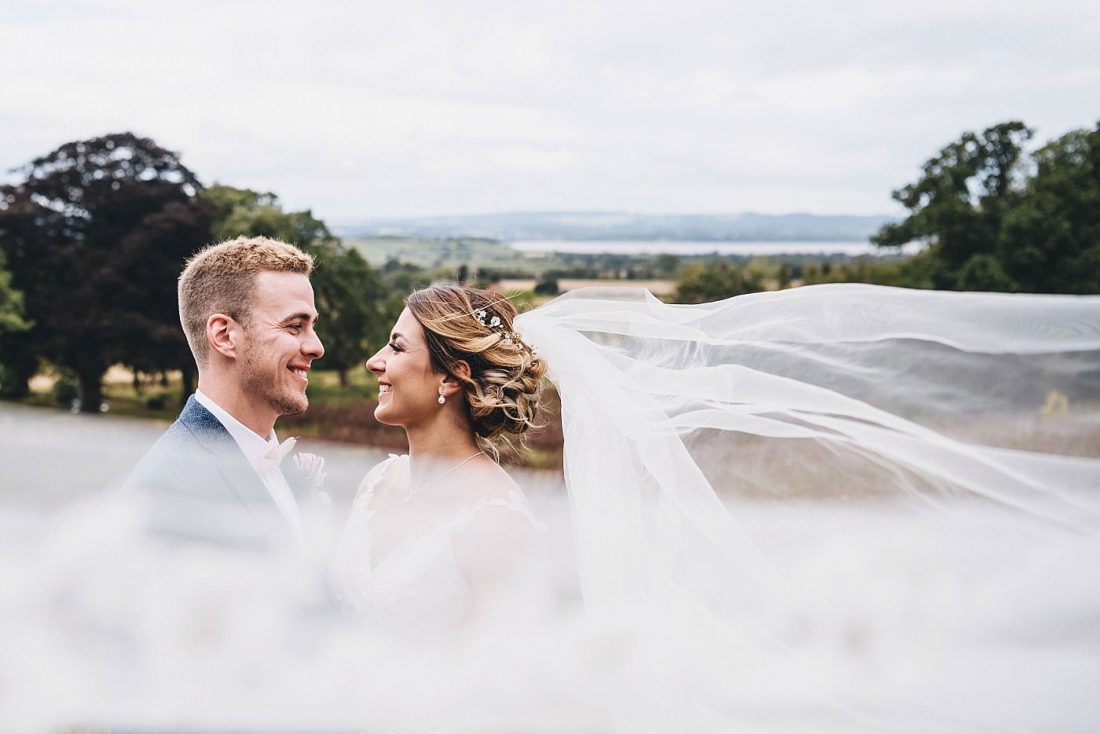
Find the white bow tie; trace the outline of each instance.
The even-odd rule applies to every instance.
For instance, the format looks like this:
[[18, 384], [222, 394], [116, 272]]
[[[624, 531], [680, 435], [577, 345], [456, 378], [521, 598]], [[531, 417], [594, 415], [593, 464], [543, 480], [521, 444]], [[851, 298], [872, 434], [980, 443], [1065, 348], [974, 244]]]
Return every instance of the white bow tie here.
[[269, 468], [278, 468], [284, 458], [294, 449], [296, 442], [296, 437], [291, 437], [280, 443], [273, 445], [269, 449], [261, 458], [263, 465]]

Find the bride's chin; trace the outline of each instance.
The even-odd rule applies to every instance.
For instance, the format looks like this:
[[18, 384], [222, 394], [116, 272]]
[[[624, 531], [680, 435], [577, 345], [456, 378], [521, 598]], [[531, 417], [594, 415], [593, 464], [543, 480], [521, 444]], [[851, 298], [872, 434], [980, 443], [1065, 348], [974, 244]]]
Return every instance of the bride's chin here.
[[380, 423], [385, 425], [402, 427], [402, 424], [394, 420], [386, 414], [389, 412], [385, 410], [385, 406], [379, 405], [374, 409], [374, 418]]

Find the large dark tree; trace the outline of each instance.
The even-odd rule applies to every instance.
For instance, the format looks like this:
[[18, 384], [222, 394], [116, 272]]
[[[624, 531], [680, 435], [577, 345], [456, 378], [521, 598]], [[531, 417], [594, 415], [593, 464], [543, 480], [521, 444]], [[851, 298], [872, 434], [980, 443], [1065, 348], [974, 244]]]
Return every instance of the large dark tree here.
[[190, 374], [193, 365], [178, 323], [175, 286], [183, 261], [209, 239], [211, 212], [194, 198], [201, 185], [176, 154], [129, 132], [66, 144], [17, 170], [23, 182], [0, 187], [0, 246], [7, 255], [15, 286], [25, 294], [27, 315], [35, 323], [24, 346], [34, 354], [46, 357], [78, 378], [84, 411], [99, 410], [102, 374], [111, 364], [122, 363], [146, 370], [179, 368]]

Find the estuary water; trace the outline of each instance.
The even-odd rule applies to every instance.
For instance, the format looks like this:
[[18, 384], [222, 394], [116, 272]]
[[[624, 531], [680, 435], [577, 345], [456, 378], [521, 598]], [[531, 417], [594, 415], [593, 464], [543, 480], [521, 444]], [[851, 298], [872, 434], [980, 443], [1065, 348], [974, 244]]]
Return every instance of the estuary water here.
[[526, 253], [613, 254], [631, 255], [654, 254], [701, 255], [716, 253], [720, 255], [747, 255], [751, 256], [793, 254], [840, 254], [853, 256], [898, 254], [911, 255], [920, 251], [923, 245], [913, 244], [897, 249], [882, 250], [867, 241], [726, 241], [578, 240], [522, 240], [509, 243], [513, 249]]

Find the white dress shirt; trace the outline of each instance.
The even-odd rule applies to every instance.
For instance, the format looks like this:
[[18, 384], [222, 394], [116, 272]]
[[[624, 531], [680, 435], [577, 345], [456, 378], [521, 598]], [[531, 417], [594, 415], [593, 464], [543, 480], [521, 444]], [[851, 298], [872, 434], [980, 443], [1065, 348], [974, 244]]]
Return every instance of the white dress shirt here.
[[303, 542], [302, 520], [295, 498], [280, 468], [273, 463], [264, 461], [265, 455], [280, 444], [273, 429], [266, 439], [257, 434], [232, 416], [210, 398], [197, 389], [195, 395], [197, 401], [217, 418], [231, 435], [252, 467], [256, 471], [280, 512], [291, 528], [299, 542]]

